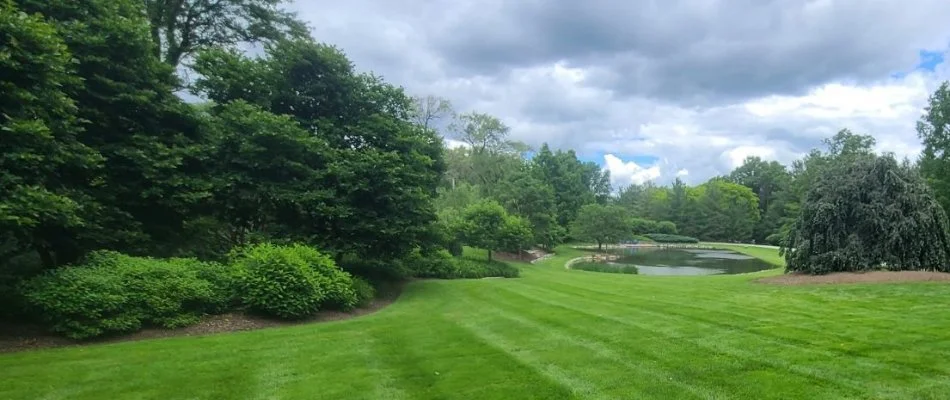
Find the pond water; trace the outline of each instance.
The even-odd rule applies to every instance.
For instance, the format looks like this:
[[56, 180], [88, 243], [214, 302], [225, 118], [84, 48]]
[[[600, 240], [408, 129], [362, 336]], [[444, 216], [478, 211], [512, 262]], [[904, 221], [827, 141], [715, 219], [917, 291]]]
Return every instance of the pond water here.
[[696, 275], [735, 274], [752, 272], [770, 269], [775, 267], [759, 259], [729, 250], [685, 249], [633, 248], [629, 248], [616, 251], [620, 258], [612, 262], [616, 264], [635, 265], [638, 269], [640, 275]]

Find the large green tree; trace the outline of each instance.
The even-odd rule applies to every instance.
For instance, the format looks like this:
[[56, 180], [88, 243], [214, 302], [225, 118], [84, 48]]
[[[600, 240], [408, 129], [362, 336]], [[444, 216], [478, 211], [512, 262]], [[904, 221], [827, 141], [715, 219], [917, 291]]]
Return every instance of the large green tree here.
[[525, 167], [513, 174], [510, 179], [503, 181], [498, 192], [498, 198], [501, 204], [511, 213], [525, 218], [530, 224], [533, 234], [533, 244], [538, 244], [547, 249], [552, 249], [556, 245], [561, 243], [566, 232], [557, 222], [556, 198], [552, 187], [544, 183], [530, 172], [529, 168]]
[[75, 76], [69, 50], [54, 26], [44, 21], [40, 15], [25, 13], [6, 0], [0, 2], [0, 41], [6, 44], [0, 58], [0, 176], [0, 276], [4, 272], [2, 268], [11, 258], [29, 253], [38, 254], [47, 267], [55, 265], [55, 245], [63, 240], [63, 236], [73, 236], [83, 229], [89, 215], [83, 208], [90, 199], [83, 189], [97, 177], [102, 160], [98, 152], [82, 143], [79, 138], [82, 129], [76, 104], [69, 94], [81, 87], [81, 81]]
[[610, 194], [609, 173], [592, 162], [583, 162], [579, 160], [573, 150], [552, 152], [546, 143], [531, 159], [533, 173], [545, 184], [549, 185], [554, 189], [558, 214], [558, 223], [563, 227], [568, 227], [574, 219], [582, 206], [592, 203], [606, 204]]
[[75, 113], [82, 129], [77, 135], [78, 141], [103, 157], [102, 173], [91, 184], [70, 178], [67, 184], [84, 192], [90, 198], [81, 205], [86, 216], [83, 229], [63, 232], [50, 244], [53, 254], [43, 257], [58, 265], [74, 261], [86, 251], [95, 248], [112, 248], [134, 253], [170, 254], [184, 224], [191, 216], [195, 203], [208, 194], [206, 185], [193, 173], [196, 162], [196, 143], [201, 140], [202, 129], [192, 109], [173, 93], [177, 82], [172, 69], [155, 58], [140, 3], [134, 0], [90, 0], [86, 1], [46, 0], [23, 0], [15, 2], [25, 13], [42, 15], [62, 39], [71, 57], [71, 72], [83, 84], [62, 86], [64, 93], [76, 103]]
[[383, 257], [400, 255], [419, 245], [430, 233], [436, 217], [433, 200], [444, 169], [441, 139], [433, 132], [410, 121], [413, 110], [412, 100], [401, 89], [388, 84], [375, 75], [357, 73], [352, 64], [338, 48], [306, 40], [296, 40], [268, 45], [265, 56], [252, 59], [232, 51], [220, 50], [205, 52], [197, 58], [194, 68], [204, 76], [196, 82], [196, 88], [219, 104], [242, 100], [270, 113], [290, 116], [302, 129], [319, 138], [327, 147], [315, 161], [321, 167], [320, 178], [309, 185], [307, 207], [287, 217], [291, 219], [300, 218], [301, 222], [287, 224], [293, 237], [306, 238], [339, 255], [353, 253], [368, 257]]
[[939, 202], [945, 210], [950, 210], [950, 86], [950, 82], [944, 82], [930, 97], [924, 114], [917, 123], [917, 133], [924, 146], [919, 161], [921, 173], [932, 187]]
[[733, 170], [728, 177], [730, 181], [740, 184], [749, 188], [756, 194], [759, 200], [759, 212], [762, 217], [755, 228], [754, 238], [756, 242], [765, 242], [767, 237], [775, 233], [780, 229], [785, 208], [785, 204], [781, 198], [783, 191], [787, 191], [790, 183], [790, 176], [785, 166], [775, 161], [766, 161], [757, 156], [749, 156], [742, 165]]
[[271, 42], [289, 37], [306, 37], [308, 33], [305, 24], [296, 18], [295, 14], [287, 11], [281, 7], [287, 0], [140, 0], [148, 17], [150, 38], [154, 44], [155, 56], [171, 66], [177, 66], [183, 59], [201, 49], [216, 47], [228, 47], [243, 43]]
[[846, 163], [836, 163], [826, 168], [809, 189], [802, 205], [801, 213], [789, 233], [787, 247], [783, 249], [787, 263], [787, 270], [815, 274], [845, 271], [864, 271], [877, 269], [950, 271], [950, 239], [947, 216], [924, 181], [910, 165], [900, 165], [891, 156], [873, 157], [859, 158]]

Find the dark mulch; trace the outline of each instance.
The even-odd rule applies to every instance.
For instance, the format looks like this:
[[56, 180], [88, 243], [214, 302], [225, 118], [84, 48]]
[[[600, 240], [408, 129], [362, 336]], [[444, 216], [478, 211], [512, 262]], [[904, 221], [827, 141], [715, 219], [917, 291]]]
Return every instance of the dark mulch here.
[[182, 336], [198, 336], [221, 333], [242, 331], [341, 320], [373, 313], [393, 303], [402, 292], [405, 282], [380, 288], [376, 298], [369, 306], [348, 312], [330, 311], [322, 311], [308, 319], [296, 321], [283, 321], [270, 319], [240, 312], [206, 316], [197, 324], [177, 329], [149, 328], [130, 334], [83, 341], [77, 341], [52, 334], [38, 325], [26, 323], [15, 323], [0, 321], [0, 353], [4, 353], [53, 347], [79, 346], [102, 343], [110, 343]]
[[788, 285], [817, 284], [862, 283], [914, 282], [939, 281], [950, 281], [950, 273], [919, 271], [873, 271], [871, 272], [849, 273], [835, 273], [823, 275], [811, 275], [796, 273], [767, 277], [756, 280], [760, 283]]

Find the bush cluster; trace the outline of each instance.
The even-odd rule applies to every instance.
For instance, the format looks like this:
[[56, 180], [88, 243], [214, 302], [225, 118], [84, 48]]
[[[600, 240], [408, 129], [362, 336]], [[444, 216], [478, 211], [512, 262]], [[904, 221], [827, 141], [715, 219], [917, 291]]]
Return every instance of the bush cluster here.
[[57, 269], [27, 281], [21, 289], [27, 308], [37, 315], [55, 331], [77, 340], [112, 333], [134, 332], [146, 324], [171, 328], [193, 324], [201, 314], [222, 312], [235, 302], [235, 294], [232, 283], [235, 275], [234, 270], [224, 265], [183, 258], [161, 259], [134, 257], [111, 251], [100, 251], [89, 254], [84, 264]]
[[697, 243], [700, 241], [696, 238], [685, 236], [668, 234], [654, 233], [643, 235], [654, 241], [660, 243]]
[[18, 289], [27, 312], [36, 316], [53, 331], [75, 339], [84, 339], [110, 334], [133, 332], [147, 326], [174, 328], [196, 323], [201, 315], [227, 312], [244, 307], [268, 316], [289, 319], [305, 318], [322, 309], [348, 310], [369, 304], [376, 292], [368, 282], [353, 277], [336, 266], [332, 259], [312, 248], [301, 245], [280, 246], [269, 244], [261, 244], [233, 253], [231, 263], [204, 262], [191, 258], [160, 259], [131, 256], [112, 251], [96, 251], [87, 256], [82, 264], [49, 271], [24, 282]]
[[413, 252], [404, 261], [415, 277], [422, 278], [451, 279], [477, 279], [487, 277], [500, 277], [513, 278], [519, 276], [519, 271], [516, 267], [497, 261], [477, 260], [465, 257], [453, 257], [447, 250], [439, 250], [427, 255], [422, 254], [418, 251]]

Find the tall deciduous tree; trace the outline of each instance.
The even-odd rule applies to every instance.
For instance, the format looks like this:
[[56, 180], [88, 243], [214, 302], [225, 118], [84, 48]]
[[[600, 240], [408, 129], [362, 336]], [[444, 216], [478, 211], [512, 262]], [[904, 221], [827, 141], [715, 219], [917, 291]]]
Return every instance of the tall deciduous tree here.
[[764, 242], [768, 236], [777, 232], [782, 223], [781, 219], [784, 215], [785, 206], [781, 199], [782, 192], [788, 190], [790, 176], [785, 166], [775, 161], [765, 161], [757, 156], [749, 156], [741, 165], [731, 172], [728, 178], [731, 181], [750, 188], [757, 196], [759, 200], [759, 212], [762, 217], [755, 228], [754, 239], [758, 242]]
[[172, 68], [155, 58], [140, 3], [135, 0], [102, 0], [72, 1], [23, 0], [16, 2], [24, 12], [41, 14], [55, 27], [72, 56], [74, 73], [84, 83], [63, 89], [76, 103], [76, 115], [83, 123], [83, 130], [78, 135], [79, 141], [100, 154], [104, 160], [101, 177], [91, 185], [78, 185], [93, 199], [82, 206], [88, 216], [81, 232], [61, 235], [54, 245], [57, 264], [72, 262], [92, 247], [119, 249], [131, 253], [168, 254], [197, 201], [208, 195], [206, 185], [194, 174], [196, 143], [203, 132], [192, 108], [172, 93], [177, 84]]
[[[340, 255], [351, 252], [368, 257], [398, 256], [419, 245], [431, 232], [430, 225], [436, 218], [433, 200], [444, 169], [441, 139], [434, 133], [411, 122], [412, 100], [400, 89], [386, 83], [376, 76], [356, 73], [350, 61], [335, 47], [302, 40], [281, 42], [268, 46], [265, 57], [251, 59], [226, 51], [207, 52], [198, 57], [195, 67], [203, 76], [195, 86], [221, 105], [234, 100], [243, 100], [271, 113], [291, 116], [304, 130], [317, 137], [327, 146], [320, 179], [311, 185], [297, 213], [302, 222], [294, 224], [289, 234], [312, 241]], [[268, 85], [267, 90], [238, 90], [247, 82], [262, 82]]]
[[470, 150], [475, 154], [492, 153], [498, 153], [505, 149], [510, 128], [497, 118], [488, 114], [474, 112], [459, 115], [450, 127], [454, 137], [468, 145]]
[[863, 271], [877, 269], [950, 271], [950, 238], [947, 215], [934, 197], [932, 191], [910, 166], [901, 166], [891, 156], [875, 157], [871, 156], [834, 164], [824, 169], [821, 177], [817, 178], [809, 190], [802, 205], [801, 213], [790, 231], [787, 247], [783, 249], [787, 263], [787, 270], [818, 274], [843, 271]]
[[187, 56], [194, 54], [198, 49], [216, 47], [229, 47], [243, 42], [250, 43], [267, 42], [289, 37], [307, 37], [307, 28], [294, 14], [281, 8], [285, 0], [138, 0], [143, 3], [148, 19], [150, 36], [155, 45], [155, 55], [169, 65], [176, 66]]
[[629, 215], [622, 207], [592, 203], [584, 206], [580, 209], [576, 219], [571, 226], [571, 236], [577, 239], [595, 241], [598, 245], [598, 249], [602, 249], [603, 243], [619, 242], [632, 234], [632, 226]]
[[950, 210], [950, 82], [944, 82], [930, 97], [924, 114], [917, 123], [917, 133], [924, 146], [919, 162], [921, 173], [932, 187], [939, 202], [945, 210]]
[[412, 119], [415, 123], [426, 129], [431, 129], [435, 128], [435, 124], [444, 118], [452, 116], [454, 112], [450, 101], [441, 97], [430, 95], [413, 97]]
[[61, 242], [64, 235], [72, 236], [88, 222], [82, 206], [90, 200], [83, 189], [92, 182], [102, 161], [99, 153], [78, 141], [82, 126], [77, 118], [78, 109], [65, 90], [75, 91], [82, 83], [74, 74], [69, 50], [53, 25], [46, 23], [40, 15], [28, 15], [6, 1], [0, 1], [0, 41], [6, 43], [0, 61], [0, 166], [0, 267], [12, 257], [34, 251], [41, 256], [46, 267], [55, 265], [55, 244]]

